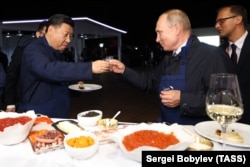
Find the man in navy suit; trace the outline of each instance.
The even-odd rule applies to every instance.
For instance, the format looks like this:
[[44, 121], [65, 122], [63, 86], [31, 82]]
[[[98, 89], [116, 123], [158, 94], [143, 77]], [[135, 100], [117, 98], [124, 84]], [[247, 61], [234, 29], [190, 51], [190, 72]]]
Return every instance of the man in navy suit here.
[[102, 60], [98, 60], [91, 62], [69, 62], [61, 61], [62, 51], [68, 47], [73, 37], [73, 33], [74, 21], [69, 17], [62, 14], [55, 14], [49, 18], [46, 31], [44, 36], [36, 39], [26, 46], [23, 53], [20, 76], [21, 100], [18, 110], [21, 112], [29, 110], [33, 110], [37, 113], [49, 116], [55, 118], [70, 118], [70, 103], [68, 85], [69, 83], [84, 80], [91, 80], [94, 74], [100, 74], [109, 71], [109, 62]]
[[237, 45], [236, 46], [237, 61], [235, 67], [238, 78], [241, 91], [244, 108], [244, 112], [243, 116], [239, 122], [250, 124], [250, 69], [249, 71], [250, 63], [250, 36], [247, 30], [247, 10], [243, 6], [237, 5], [226, 6], [222, 7], [218, 10], [215, 27], [217, 30], [221, 38], [224, 39], [220, 47], [226, 50], [231, 58], [232, 51], [231, 44]]

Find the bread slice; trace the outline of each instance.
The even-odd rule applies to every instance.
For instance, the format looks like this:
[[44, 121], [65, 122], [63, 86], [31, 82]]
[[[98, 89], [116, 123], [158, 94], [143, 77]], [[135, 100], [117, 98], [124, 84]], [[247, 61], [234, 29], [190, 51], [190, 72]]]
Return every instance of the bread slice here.
[[[236, 143], [242, 143], [244, 142], [244, 138], [237, 132], [233, 130], [231, 131], [227, 131], [225, 135], [225, 139], [228, 141]], [[221, 130], [217, 129], [215, 133], [217, 137], [220, 137], [218, 138], [222, 139]]]

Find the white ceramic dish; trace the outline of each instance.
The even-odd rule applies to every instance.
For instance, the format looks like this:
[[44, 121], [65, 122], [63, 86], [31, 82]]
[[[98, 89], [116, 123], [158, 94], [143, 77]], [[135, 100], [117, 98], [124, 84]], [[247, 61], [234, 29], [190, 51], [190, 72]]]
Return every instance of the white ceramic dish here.
[[[103, 114], [101, 110], [86, 110], [88, 111], [84, 111], [77, 114], [77, 120], [79, 124], [79, 125], [84, 126], [93, 126], [97, 125], [97, 122], [101, 119]], [[95, 114], [96, 115], [91, 116], [93, 115], [89, 115], [91, 112]]]
[[31, 118], [31, 120], [27, 122], [27, 123], [23, 125], [20, 123], [15, 124], [11, 126], [6, 127], [3, 131], [0, 131], [0, 144], [6, 145], [10, 145], [17, 144], [23, 141], [27, 138], [30, 131], [34, 123], [36, 116], [35, 112], [32, 109], [31, 111], [27, 111], [26, 113], [5, 112], [0, 112], [0, 119], [5, 118], [16, 118], [22, 116], [27, 116]]
[[[203, 121], [205, 122], [201, 122], [195, 125], [195, 131], [202, 136], [211, 140], [222, 143], [222, 140], [216, 136], [216, 135], [215, 131], [218, 129], [220, 130], [221, 128], [218, 122], [214, 121]], [[226, 144], [234, 146], [243, 147], [250, 147], [250, 125], [239, 123], [233, 123], [228, 125], [227, 131], [230, 131], [234, 130], [234, 131], [239, 133], [243, 138], [244, 139], [243, 143], [237, 143], [229, 141], [225, 141]]]
[[118, 120], [116, 119], [112, 119], [111, 121], [111, 118], [103, 118], [105, 119], [100, 119], [97, 123], [98, 127], [102, 130], [109, 130], [116, 129], [118, 124]]
[[82, 92], [88, 92], [101, 89], [103, 87], [101, 85], [95, 84], [86, 84], [85, 82], [84, 87], [84, 89], [79, 89], [79, 85], [78, 84], [74, 84], [69, 86], [69, 89]]
[[[67, 134], [64, 139], [64, 144], [65, 150], [71, 157], [75, 159], [79, 159], [80, 160], [89, 158], [95, 154], [98, 149], [99, 145], [98, 139], [97, 136], [90, 132], [84, 131], [74, 131], [74, 132]], [[94, 144], [90, 146], [81, 148], [78, 148], [72, 147], [67, 144], [67, 140], [71, 139], [72, 138], [79, 137], [82, 136], [88, 136], [94, 139]]]
[[[165, 124], [160, 123], [156, 123], [150, 124], [140, 123], [142, 124], [128, 126], [127, 128], [123, 129], [122, 129], [118, 131], [112, 135], [112, 139], [116, 142], [117, 142], [121, 149], [126, 155], [132, 159], [137, 161], [141, 161], [142, 153], [143, 150], [151, 151], [164, 150], [185, 150], [189, 145], [195, 141], [195, 135], [191, 132], [183, 127], [177, 124], [174, 124], [170, 126]], [[164, 149], [160, 149], [156, 147], [145, 146], [139, 147], [131, 151], [127, 151], [127, 150], [123, 144], [123, 138], [128, 135], [140, 130], [155, 130], [159, 132], [163, 132], [167, 134], [174, 132], [174, 134], [179, 141], [179, 143], [170, 146]]]
[[80, 126], [79, 126], [78, 122], [77, 122], [73, 120], [62, 120], [55, 122], [51, 125], [54, 127], [58, 130], [65, 134], [67, 134], [73, 131], [79, 131], [84, 130], [84, 128]]

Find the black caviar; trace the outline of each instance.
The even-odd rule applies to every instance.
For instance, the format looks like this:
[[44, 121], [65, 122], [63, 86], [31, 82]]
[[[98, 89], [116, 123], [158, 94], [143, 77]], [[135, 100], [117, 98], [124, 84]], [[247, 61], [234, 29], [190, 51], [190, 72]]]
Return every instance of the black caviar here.
[[100, 113], [93, 111], [91, 111], [89, 112], [84, 115], [81, 116], [83, 117], [89, 117], [98, 116], [99, 114]]

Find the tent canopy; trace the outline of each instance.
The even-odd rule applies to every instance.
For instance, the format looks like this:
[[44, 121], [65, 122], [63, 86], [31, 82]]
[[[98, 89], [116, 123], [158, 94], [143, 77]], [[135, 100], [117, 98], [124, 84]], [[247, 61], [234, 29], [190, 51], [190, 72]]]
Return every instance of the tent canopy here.
[[[122, 42], [121, 37], [122, 39], [122, 34], [126, 34], [127, 32], [125, 31], [111, 26], [92, 19], [87, 17], [78, 17], [74, 18], [71, 19], [73, 19], [75, 23], [74, 30], [74, 37], [71, 44], [75, 49], [78, 57], [82, 50], [82, 49], [85, 45], [85, 41], [86, 39], [95, 38], [102, 38], [117, 37], [117, 47], [118, 59], [121, 59], [121, 48]], [[0, 40], [0, 45], [4, 47], [3, 42], [7, 42], [2, 39], [5, 38], [5, 37], [2, 32], [15, 31], [31, 31], [35, 32], [38, 26], [41, 21], [45, 21], [47, 19], [42, 19], [38, 20], [28, 20], [6, 21], [2, 21], [0, 24]], [[12, 44], [8, 44], [8, 46], [12, 46]], [[12, 40], [8, 40], [9, 43]]]

